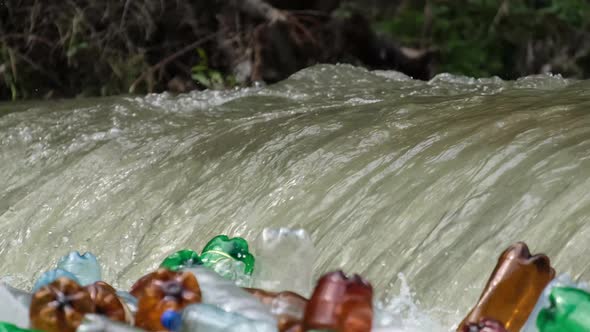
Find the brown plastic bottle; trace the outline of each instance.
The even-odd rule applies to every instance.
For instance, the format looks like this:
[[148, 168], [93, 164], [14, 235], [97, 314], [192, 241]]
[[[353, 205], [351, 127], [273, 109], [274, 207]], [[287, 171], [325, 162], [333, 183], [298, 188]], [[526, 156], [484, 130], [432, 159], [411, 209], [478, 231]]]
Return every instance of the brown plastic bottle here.
[[544, 253], [532, 256], [526, 244], [521, 242], [512, 245], [502, 253], [494, 270], [478, 302], [460, 325], [457, 331], [463, 331], [463, 327], [471, 323], [478, 323], [483, 318], [490, 318], [501, 322], [506, 329], [512, 331], [519, 331], [525, 323], [545, 287], [555, 277], [555, 270], [551, 267], [549, 258]]
[[305, 311], [303, 324], [304, 330], [332, 330], [340, 332], [370, 332], [372, 324], [373, 309], [372, 304], [373, 290], [370, 284], [358, 275], [347, 278], [342, 271], [338, 271], [329, 273], [320, 278], [309, 301]]
[[36, 329], [48, 332], [75, 332], [79, 325], [80, 325], [85, 314], [91, 313], [95, 313], [95, 306], [87, 290], [70, 279], [62, 277], [56, 280], [50, 284], [41, 288], [33, 295], [30, 308], [30, 312], [31, 326]]
[[113, 287], [102, 281], [99, 281], [85, 287], [95, 305], [97, 315], [98, 314], [103, 315], [114, 321], [129, 322], [129, 318], [127, 315], [127, 311], [124, 303], [120, 300], [116, 294], [116, 291]]
[[278, 328], [280, 332], [284, 332], [291, 331], [295, 325], [300, 324], [302, 321], [305, 310], [308, 300], [299, 294], [293, 292], [287, 291], [275, 293], [253, 288], [243, 288], [256, 297], [265, 305], [270, 309], [271, 313], [277, 317], [278, 321]]
[[132, 287], [133, 293], [138, 294], [138, 309], [135, 319], [135, 323], [139, 327], [149, 331], [165, 331], [166, 329], [162, 326], [161, 321], [162, 314], [168, 310], [179, 311], [189, 304], [194, 303], [201, 302], [201, 293], [199, 285], [194, 275], [188, 272], [175, 272], [164, 269], [160, 269], [141, 279]]

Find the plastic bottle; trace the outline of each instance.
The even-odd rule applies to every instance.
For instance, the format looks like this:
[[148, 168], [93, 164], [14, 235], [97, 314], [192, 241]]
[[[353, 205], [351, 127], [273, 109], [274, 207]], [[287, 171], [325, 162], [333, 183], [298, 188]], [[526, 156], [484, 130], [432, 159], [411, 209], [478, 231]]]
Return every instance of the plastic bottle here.
[[201, 291], [199, 283], [193, 274], [185, 272], [175, 272], [164, 269], [160, 269], [155, 272], [149, 274], [138, 281], [132, 288], [131, 294], [138, 298], [138, 309], [135, 318], [135, 322], [137, 326], [150, 331], [164, 331], [165, 327], [162, 324], [162, 316], [167, 310], [177, 311], [181, 310], [189, 304], [196, 303], [201, 301]]
[[541, 310], [537, 319], [537, 326], [540, 332], [590, 332], [590, 294], [581, 289], [565, 287], [554, 287], [551, 291], [549, 296], [550, 306]]
[[256, 254], [256, 268], [253, 275], [253, 287], [273, 292], [286, 291], [291, 291], [306, 296], [310, 295], [312, 286], [313, 266], [316, 253], [312, 240], [306, 231], [301, 229], [277, 228], [279, 229], [267, 228], [262, 231], [253, 244], [253, 249]]
[[298, 324], [302, 323], [305, 310], [308, 300], [296, 293], [288, 291], [274, 293], [259, 289], [249, 288], [244, 289], [260, 300], [270, 311], [277, 318], [279, 331], [286, 331]]
[[305, 311], [303, 325], [306, 331], [312, 329], [329, 330], [335, 330], [339, 332], [369, 332], [372, 326], [373, 312], [372, 304], [373, 290], [370, 284], [358, 275], [354, 275], [350, 278], [346, 277], [342, 271], [337, 271], [326, 274], [320, 278], [309, 301]]
[[0, 332], [41, 332], [41, 331], [22, 328], [13, 324], [5, 322], [0, 322]]
[[552, 280], [547, 286], [546, 286], [538, 300], [526, 323], [520, 332], [539, 332], [537, 325], [537, 318], [539, 313], [543, 308], [547, 308], [550, 306], [550, 302], [549, 297], [552, 289], [556, 287], [566, 287], [579, 288], [588, 291], [589, 289], [587, 283], [577, 283], [572, 280], [570, 276], [566, 274], [563, 274]]
[[216, 306], [208, 304], [194, 304], [187, 307], [183, 310], [181, 332], [205, 331], [210, 332], [277, 332], [277, 327], [266, 321], [251, 320], [239, 314], [225, 311]]
[[216, 271], [220, 275], [228, 280], [232, 280], [238, 285], [248, 287], [251, 283], [251, 275], [254, 270], [255, 260], [254, 256], [250, 253], [247, 241], [241, 237], [230, 238], [225, 235], [219, 235], [210, 240], [204, 247], [200, 256], [204, 266]]
[[177, 251], [169, 256], [161, 263], [160, 268], [164, 268], [168, 269], [172, 271], [178, 271], [184, 268], [189, 268], [195, 266], [202, 265], [203, 263], [197, 253], [191, 250], [186, 249], [186, 250]]
[[477, 323], [484, 318], [492, 318], [501, 322], [508, 331], [519, 331], [526, 322], [543, 290], [555, 275], [555, 270], [551, 267], [549, 258], [542, 254], [532, 256], [526, 244], [520, 242], [511, 246], [503, 252], [477, 304], [465, 318], [457, 330], [462, 332], [463, 326], [473, 323]]
[[59, 278], [64, 277], [69, 279], [79, 284], [78, 278], [73, 274], [68, 271], [61, 269], [55, 269], [48, 271], [44, 272], [37, 280], [32, 288], [32, 292], [34, 293], [41, 288], [53, 282]]
[[4, 284], [0, 282], [0, 321], [16, 325], [20, 327], [27, 327], [30, 325], [29, 312], [28, 306], [24, 305], [21, 300], [14, 296], [11, 290]]
[[85, 314], [91, 313], [95, 313], [95, 306], [87, 290], [70, 279], [64, 278], [59, 278], [52, 283], [39, 289], [33, 296], [29, 313], [32, 327], [46, 332], [74, 332], [80, 324]]
[[101, 281], [99, 281], [85, 287], [95, 305], [96, 314], [100, 314], [114, 321], [124, 322], [133, 323], [133, 318], [126, 309], [123, 301], [117, 296], [116, 291], [113, 287]]
[[219, 276], [219, 275], [205, 267], [196, 267], [184, 270], [194, 274], [201, 285], [202, 295], [202, 303], [214, 305], [227, 312], [239, 314], [251, 320], [266, 322], [273, 326], [277, 326], [277, 320], [263, 304], [258, 299], [230, 281]]
[[57, 268], [67, 271], [75, 275], [80, 285], [85, 286], [96, 282], [102, 280], [101, 273], [101, 268], [96, 256], [88, 252], [81, 254], [77, 251], [73, 251], [68, 254], [61, 257], [57, 264]]
[[129, 325], [118, 322], [113, 321], [104, 316], [95, 314], [86, 314], [81, 324], [75, 332], [142, 332], [143, 330], [133, 327]]

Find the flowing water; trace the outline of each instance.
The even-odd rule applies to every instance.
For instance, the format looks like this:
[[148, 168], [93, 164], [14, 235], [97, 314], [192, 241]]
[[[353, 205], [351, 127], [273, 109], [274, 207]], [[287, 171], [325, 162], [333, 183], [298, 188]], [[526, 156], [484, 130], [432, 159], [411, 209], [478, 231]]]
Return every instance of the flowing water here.
[[58, 257], [71, 250], [93, 251], [105, 265], [105, 279], [124, 289], [144, 273], [156, 267], [167, 254], [184, 247], [199, 249], [211, 236], [221, 233], [253, 239], [264, 227], [299, 226], [309, 231], [317, 247], [315, 274], [341, 267], [348, 272], [358, 272], [370, 279], [387, 309], [404, 316], [404, 331], [449, 331], [475, 302], [501, 251], [514, 241], [525, 240], [534, 252], [547, 252], [559, 272], [568, 272], [578, 278], [590, 280], [590, 82], [565, 80], [557, 76], [534, 76], [512, 82], [441, 75], [428, 82], [413, 81], [395, 72], [369, 72], [349, 66], [318, 66], [301, 72], [275, 86], [220, 92], [205, 91], [176, 96], [168, 94], [0, 105], [0, 262], [3, 278], [15, 286], [29, 287], [36, 276], [53, 265]]

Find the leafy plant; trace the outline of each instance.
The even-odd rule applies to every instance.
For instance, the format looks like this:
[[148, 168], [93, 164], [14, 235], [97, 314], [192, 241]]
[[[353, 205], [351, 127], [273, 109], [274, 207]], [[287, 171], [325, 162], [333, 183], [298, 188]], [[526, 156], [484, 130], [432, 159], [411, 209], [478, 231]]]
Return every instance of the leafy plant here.
[[204, 49], [198, 47], [197, 52], [199, 56], [199, 60], [198, 64], [192, 67], [192, 78], [206, 88], [211, 89], [221, 89], [234, 86], [236, 85], [236, 81], [234, 77], [230, 75], [224, 77], [220, 71], [210, 68], [209, 65], [208, 57]]

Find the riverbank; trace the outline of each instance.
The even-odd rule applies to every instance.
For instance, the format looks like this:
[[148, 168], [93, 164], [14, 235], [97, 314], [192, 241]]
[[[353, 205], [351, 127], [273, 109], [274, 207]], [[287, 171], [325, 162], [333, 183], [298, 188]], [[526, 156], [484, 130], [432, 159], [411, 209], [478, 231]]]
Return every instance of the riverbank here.
[[590, 5], [575, 0], [555, 1], [530, 1], [517, 5], [504, 1], [461, 1], [450, 3], [434, 1], [410, 1], [310, 0], [293, 2], [280, 0], [210, 1], [100, 1], [76, 0], [57, 4], [11, 0], [0, 5], [0, 100], [101, 96], [169, 91], [180, 92], [206, 88], [219, 89], [250, 85], [259, 81], [270, 83], [282, 80], [300, 69], [319, 63], [348, 63], [368, 68], [397, 70], [418, 79], [430, 79], [435, 73], [446, 72], [481, 77], [496, 75], [506, 79], [544, 72], [560, 73], [568, 77], [587, 78], [590, 72], [590, 36], [587, 22], [590, 22]]

